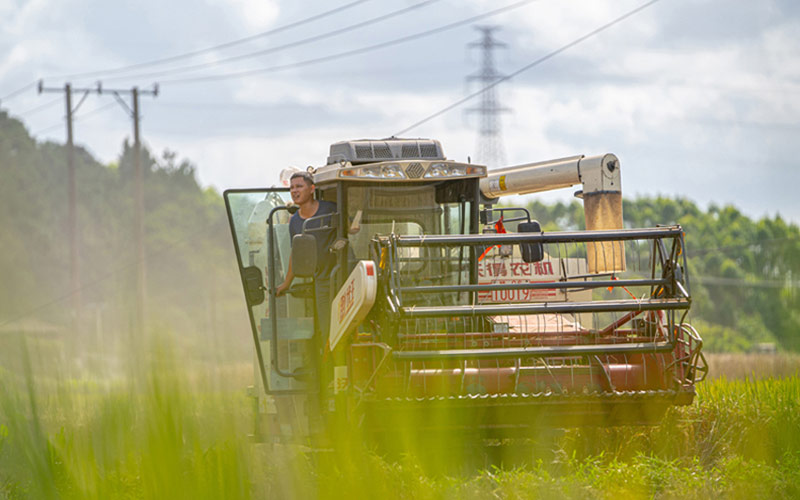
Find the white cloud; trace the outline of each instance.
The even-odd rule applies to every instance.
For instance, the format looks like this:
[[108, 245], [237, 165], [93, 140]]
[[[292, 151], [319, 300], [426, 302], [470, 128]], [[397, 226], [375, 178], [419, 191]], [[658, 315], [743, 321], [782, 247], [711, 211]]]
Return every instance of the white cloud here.
[[[519, 35], [516, 41], [519, 47], [547, 47], [553, 49], [563, 46], [595, 30], [637, 7], [641, 3], [632, 1], [610, 2], [593, 1], [585, 2], [556, 2], [541, 0], [506, 16], [505, 25]], [[601, 58], [604, 52], [612, 52], [619, 49], [621, 43], [650, 38], [658, 31], [654, 19], [658, 15], [651, 10], [660, 8], [656, 5], [622, 22], [618, 25], [599, 34], [583, 43], [591, 46], [594, 52], [600, 51]]]
[[764, 64], [771, 75], [780, 80], [788, 80], [797, 85], [800, 81], [800, 58], [798, 54], [800, 50], [800, 22], [794, 21], [768, 30], [764, 33], [763, 40], [762, 54], [764, 58]]
[[18, 44], [10, 48], [7, 53], [7, 57], [0, 60], [0, 77], [4, 76], [30, 61], [32, 50], [31, 44], [20, 45]]
[[271, 26], [277, 18], [280, 11], [279, 4], [276, 0], [209, 0], [209, 4], [218, 4], [228, 8], [232, 8], [242, 24], [248, 28], [257, 29], [265, 28]]
[[27, 31], [31, 26], [36, 25], [40, 26], [49, 24], [58, 8], [48, 8], [48, 2], [45, 0], [32, 0], [21, 3], [21, 5], [7, 6], [4, 13], [8, 22], [4, 23], [3, 31], [12, 36], [18, 36]]

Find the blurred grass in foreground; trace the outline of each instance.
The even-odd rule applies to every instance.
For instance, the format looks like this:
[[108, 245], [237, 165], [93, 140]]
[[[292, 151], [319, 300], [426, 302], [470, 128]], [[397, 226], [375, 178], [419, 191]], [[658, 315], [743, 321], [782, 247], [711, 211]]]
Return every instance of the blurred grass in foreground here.
[[[43, 353], [21, 341], [15, 346], [4, 342], [3, 349], [17, 349], [16, 362], [0, 368], [0, 498], [415, 498], [800, 498], [800, 378], [795, 364], [794, 375], [778, 378], [718, 379], [698, 385], [698, 398], [694, 406], [672, 409], [658, 427], [590, 428], [543, 432], [539, 443], [525, 442], [474, 452], [478, 459], [451, 448], [458, 437], [426, 444], [390, 460], [365, 448], [356, 437], [341, 450], [310, 453], [294, 447], [272, 447], [250, 443], [252, 404], [243, 389], [251, 372], [222, 360], [197, 364], [178, 355], [170, 342], [152, 342], [146, 354], [129, 354], [123, 370], [97, 376], [75, 375], [60, 362], [47, 363], [53, 350]], [[454, 463], [471, 457], [478, 466], [463, 468]], [[432, 462], [423, 458], [433, 452], [442, 457]], [[737, 363], [733, 357], [723, 363]]]

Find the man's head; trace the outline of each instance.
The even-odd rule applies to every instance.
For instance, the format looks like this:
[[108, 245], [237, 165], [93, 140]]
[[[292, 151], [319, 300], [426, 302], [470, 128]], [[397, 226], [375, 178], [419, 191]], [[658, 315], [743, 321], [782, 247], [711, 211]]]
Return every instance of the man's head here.
[[308, 172], [304, 171], [294, 172], [290, 178], [290, 192], [293, 202], [298, 205], [302, 205], [312, 200], [315, 189], [315, 187], [312, 175]]

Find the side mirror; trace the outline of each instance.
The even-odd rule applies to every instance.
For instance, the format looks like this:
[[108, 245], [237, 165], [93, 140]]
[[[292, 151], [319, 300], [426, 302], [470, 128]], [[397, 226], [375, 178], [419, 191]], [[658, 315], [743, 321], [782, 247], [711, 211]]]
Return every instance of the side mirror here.
[[242, 274], [245, 285], [247, 303], [251, 306], [259, 305], [264, 302], [265, 297], [263, 276], [260, 269], [255, 266], [250, 266], [242, 269]]
[[299, 234], [294, 236], [292, 243], [292, 268], [294, 275], [301, 277], [313, 277], [317, 263], [317, 249], [316, 238], [310, 234]]
[[[542, 243], [521, 243], [520, 246], [523, 261], [529, 263], [540, 262], [544, 257], [543, 247]], [[538, 221], [534, 221], [530, 222], [523, 222], [518, 225], [518, 233], [541, 233], [541, 227]]]

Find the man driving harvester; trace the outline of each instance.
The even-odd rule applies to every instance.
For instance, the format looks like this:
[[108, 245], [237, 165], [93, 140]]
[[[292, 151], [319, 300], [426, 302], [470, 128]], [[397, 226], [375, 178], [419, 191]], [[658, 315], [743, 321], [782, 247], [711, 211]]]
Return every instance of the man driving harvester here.
[[[304, 229], [316, 238], [317, 262], [314, 274], [314, 285], [318, 323], [322, 336], [327, 337], [330, 320], [330, 276], [335, 263], [335, 255], [328, 250], [335, 240], [335, 232], [332, 227], [332, 216], [336, 211], [336, 205], [332, 202], [314, 199], [315, 187], [313, 176], [309, 172], [301, 171], [293, 174], [290, 179], [290, 193], [292, 200], [299, 208], [290, 218], [289, 226], [290, 238], [303, 233]], [[286, 275], [283, 283], [276, 288], [276, 296], [284, 295], [290, 287], [294, 278], [290, 257]]]

